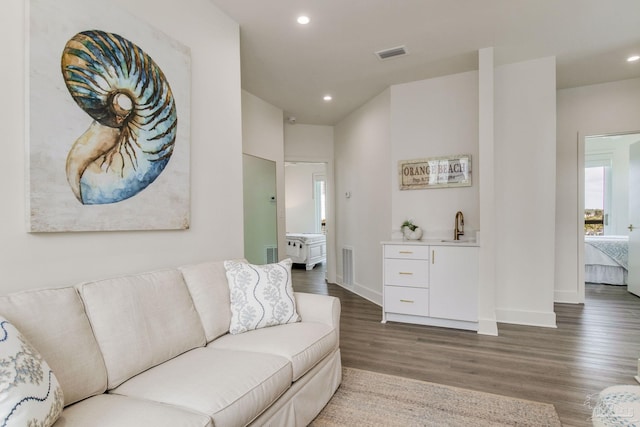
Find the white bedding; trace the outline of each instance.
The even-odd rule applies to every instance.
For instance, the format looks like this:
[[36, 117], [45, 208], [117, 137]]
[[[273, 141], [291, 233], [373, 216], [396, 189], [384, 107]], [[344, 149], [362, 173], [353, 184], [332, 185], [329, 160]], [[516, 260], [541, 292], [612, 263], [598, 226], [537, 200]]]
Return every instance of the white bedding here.
[[[628, 236], [585, 236], [584, 261], [585, 259], [585, 282], [592, 283], [599, 283], [617, 285], [626, 285], [627, 281], [627, 270]], [[602, 247], [603, 242], [608, 248]], [[609, 249], [603, 252], [603, 249]]]

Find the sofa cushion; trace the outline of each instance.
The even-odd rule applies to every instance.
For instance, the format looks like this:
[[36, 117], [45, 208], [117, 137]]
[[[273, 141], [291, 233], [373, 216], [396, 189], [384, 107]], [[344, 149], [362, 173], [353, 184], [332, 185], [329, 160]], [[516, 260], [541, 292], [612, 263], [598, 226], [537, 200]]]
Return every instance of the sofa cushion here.
[[55, 373], [63, 392], [66, 406], [70, 404], [105, 391], [107, 382], [104, 362], [83, 307], [75, 288], [66, 288], [26, 291], [0, 297], [0, 313], [15, 326], [40, 353]]
[[229, 329], [231, 335], [266, 327], [296, 322], [300, 320], [296, 307], [291, 278], [291, 259], [287, 259], [278, 263], [263, 265], [257, 265], [236, 261], [225, 261], [226, 274], [230, 291], [231, 311], [231, 323]]
[[228, 332], [231, 318], [229, 290], [227, 282], [226, 272], [223, 261], [208, 262], [180, 267], [197, 311], [201, 319], [205, 332], [207, 343]]
[[140, 374], [132, 378], [110, 392], [137, 398], [145, 399], [186, 408], [208, 415], [213, 418], [213, 424], [217, 427], [246, 425], [274, 402], [283, 393], [290, 387], [292, 378], [291, 364], [284, 358], [275, 355], [204, 348], [197, 348]]
[[164, 270], [87, 283], [79, 286], [88, 316], [104, 358], [108, 376], [108, 389], [115, 387], [131, 377], [149, 368], [166, 361], [186, 351], [205, 344], [205, 338], [203, 328], [181, 273], [177, 270]]
[[292, 324], [283, 325], [276, 328], [265, 328], [236, 335], [228, 334], [212, 342], [207, 346], [210, 348], [259, 352], [273, 354], [287, 358], [292, 364], [293, 380], [296, 381], [338, 346], [337, 339], [337, 334], [333, 328], [326, 324], [318, 323], [301, 322]]
[[0, 317], [0, 425], [9, 427], [14, 426], [20, 427], [28, 425], [36, 425], [48, 427], [54, 423], [62, 411], [64, 404], [63, 394], [56, 377], [46, 362], [38, 352], [20, 333], [13, 325], [4, 318]]
[[164, 427], [213, 427], [211, 419], [207, 416], [185, 409], [118, 395], [102, 394], [77, 403], [66, 408], [56, 423], [54, 427], [79, 426], [122, 427], [139, 427], [143, 426]]

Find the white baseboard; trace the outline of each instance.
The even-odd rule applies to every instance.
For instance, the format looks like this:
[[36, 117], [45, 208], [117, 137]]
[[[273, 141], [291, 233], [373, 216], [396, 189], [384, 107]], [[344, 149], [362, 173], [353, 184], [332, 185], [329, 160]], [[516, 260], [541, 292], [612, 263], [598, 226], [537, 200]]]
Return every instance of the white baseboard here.
[[356, 283], [353, 292], [375, 304], [382, 307], [382, 299], [383, 301], [382, 293], [375, 291], [363, 286]]
[[497, 322], [531, 326], [557, 328], [556, 321], [556, 316], [554, 312], [540, 312], [517, 310], [495, 309]]
[[355, 282], [352, 286], [347, 286], [342, 283], [342, 277], [337, 275], [336, 278], [336, 284], [364, 298], [377, 305], [382, 306], [382, 296], [381, 292], [377, 292], [370, 289]]
[[495, 319], [478, 319], [478, 334], [495, 336], [499, 336], [498, 330], [497, 323]]
[[579, 304], [583, 303], [585, 301], [581, 301], [577, 291], [564, 291], [554, 290], [554, 302], [558, 303], [562, 303]]
[[411, 315], [407, 315], [392, 313], [386, 313], [383, 323], [387, 321], [406, 323], [450, 328], [466, 330], [478, 331], [478, 322], [474, 322], [454, 320]]

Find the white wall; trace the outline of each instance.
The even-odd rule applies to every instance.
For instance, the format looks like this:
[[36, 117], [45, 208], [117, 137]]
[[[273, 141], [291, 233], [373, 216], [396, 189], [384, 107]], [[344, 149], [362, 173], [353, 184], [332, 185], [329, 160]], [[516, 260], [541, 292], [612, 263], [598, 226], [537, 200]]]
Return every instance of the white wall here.
[[286, 231], [294, 233], [316, 233], [319, 226], [316, 222], [316, 201], [314, 195], [314, 191], [313, 178], [314, 174], [326, 174], [326, 164], [322, 163], [307, 163], [297, 162], [285, 164], [286, 219]]
[[557, 170], [556, 205], [556, 241], [555, 300], [559, 302], [568, 302], [575, 303], [584, 302], [584, 283], [580, 281], [582, 266], [579, 259], [582, 242], [579, 227], [579, 216], [583, 215], [582, 208], [578, 208], [579, 193], [578, 182], [579, 164], [580, 146], [584, 144], [584, 136], [640, 131], [640, 79], [630, 79], [621, 81], [561, 90], [557, 94]]
[[[392, 231], [399, 231], [403, 221], [411, 219], [422, 228], [426, 236], [452, 238], [456, 211], [462, 211], [464, 215], [465, 235], [475, 237], [475, 230], [479, 230], [479, 188], [477, 178], [478, 148], [478, 72], [474, 71], [392, 86], [391, 90], [391, 132], [390, 137], [391, 159], [391, 221], [386, 239], [392, 238]], [[472, 186], [466, 187], [410, 190], [399, 191], [398, 161], [469, 153], [472, 158]]]
[[[337, 277], [338, 282], [342, 284], [342, 261], [340, 256], [342, 248], [346, 246], [353, 248], [354, 274], [354, 282], [353, 291], [379, 304], [382, 304], [382, 268], [381, 241], [389, 240], [392, 207], [391, 198], [392, 171], [390, 161], [390, 109], [391, 91], [387, 89], [338, 123], [335, 128], [336, 221]], [[348, 192], [352, 195], [348, 199], [344, 194]]]
[[[480, 92], [478, 72], [475, 71], [394, 86], [357, 110], [336, 126], [336, 159], [338, 250], [344, 245], [354, 247], [356, 283], [353, 290], [375, 301], [382, 290], [380, 241], [398, 237], [396, 233], [402, 221], [410, 217], [432, 237], [452, 234], [455, 212], [461, 210], [465, 215], [465, 229], [471, 233], [479, 228], [480, 218], [478, 171]], [[488, 117], [483, 126], [489, 144], [493, 140], [495, 203], [487, 213], [495, 216], [495, 288], [487, 287], [496, 295], [483, 295], [487, 309], [482, 313], [488, 325], [484, 333], [495, 333], [493, 313], [488, 312], [495, 302], [496, 320], [501, 321], [554, 327], [556, 322], [553, 307], [555, 196], [555, 58], [544, 58], [500, 67], [483, 81], [483, 87], [493, 92], [493, 97], [483, 97], [482, 112]], [[399, 160], [466, 153], [473, 156], [473, 186], [460, 188], [399, 191], [397, 165]], [[352, 198], [343, 198], [348, 190]], [[530, 262], [534, 253], [537, 263]]]
[[496, 319], [500, 322], [556, 327], [553, 303], [554, 278], [556, 151], [555, 133], [556, 121], [555, 58], [550, 57], [501, 66], [495, 69], [495, 143], [494, 172], [495, 176], [496, 254]]
[[323, 162], [333, 161], [334, 155], [334, 126], [294, 124], [285, 123], [284, 129], [285, 143], [285, 161], [292, 161]]
[[243, 90], [242, 95], [242, 145], [244, 153], [276, 162], [277, 213], [278, 255], [280, 259], [286, 258], [286, 243], [285, 234], [286, 230], [285, 219], [284, 159], [284, 143], [283, 114], [282, 110]]
[[326, 279], [331, 283], [336, 283], [336, 221], [335, 217], [336, 207], [334, 164], [334, 126], [291, 124], [285, 123], [284, 130], [284, 142], [285, 160], [293, 162], [297, 161], [304, 162], [321, 162], [326, 164], [326, 199], [327, 203], [326, 210], [326, 227], [327, 249]]
[[2, 274], [1, 293], [33, 288], [71, 285], [81, 281], [216, 259], [234, 258], [243, 255], [242, 238], [238, 238], [238, 230], [242, 230], [242, 202], [239, 26], [206, 0], [187, 0], [181, 3], [163, 2], [162, 7], [154, 0], [127, 1], [113, 0], [113, 7], [121, 7], [190, 48], [192, 61], [191, 128], [191, 229], [183, 231], [105, 232], [28, 234], [25, 230], [25, 148], [24, 117], [25, 103], [24, 86], [26, 71], [24, 67], [24, 0], [5, 0], [0, 17], [0, 37], [3, 41], [5, 58], [11, 58], [12, 66], [0, 67], [0, 79], [5, 82], [4, 98], [12, 101], [0, 103], [0, 127], [2, 131], [3, 154], [0, 158], [0, 197], [2, 204], [0, 211], [0, 270]]

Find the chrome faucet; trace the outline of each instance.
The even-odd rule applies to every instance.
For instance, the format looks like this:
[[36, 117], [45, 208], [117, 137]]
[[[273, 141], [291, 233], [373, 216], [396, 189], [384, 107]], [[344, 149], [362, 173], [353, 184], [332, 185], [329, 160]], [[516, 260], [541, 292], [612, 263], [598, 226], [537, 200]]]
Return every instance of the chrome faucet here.
[[464, 234], [464, 220], [463, 213], [459, 210], [456, 214], [455, 218], [454, 235], [454, 240], [459, 240], [459, 236]]

